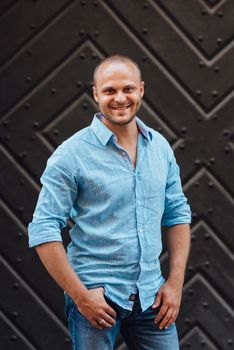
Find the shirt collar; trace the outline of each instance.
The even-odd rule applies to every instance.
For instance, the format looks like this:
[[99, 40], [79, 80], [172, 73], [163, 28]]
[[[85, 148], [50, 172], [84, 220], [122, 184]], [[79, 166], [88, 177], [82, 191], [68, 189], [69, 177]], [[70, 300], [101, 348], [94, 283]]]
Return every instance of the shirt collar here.
[[[114, 137], [115, 134], [101, 121], [103, 117], [103, 116], [100, 112], [95, 114], [93, 120], [91, 124], [91, 127], [93, 131], [97, 137], [104, 146], [107, 144], [111, 137]], [[136, 122], [139, 129], [142, 134], [147, 140], [148, 141], [152, 140], [152, 134], [149, 128], [137, 117], [136, 118]]]

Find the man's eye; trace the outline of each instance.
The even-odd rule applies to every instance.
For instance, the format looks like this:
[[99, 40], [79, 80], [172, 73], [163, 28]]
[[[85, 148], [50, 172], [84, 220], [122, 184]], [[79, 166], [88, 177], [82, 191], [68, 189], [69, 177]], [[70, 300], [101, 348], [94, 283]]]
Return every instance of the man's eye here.
[[113, 89], [108, 89], [107, 88], [106, 93], [109, 94], [113, 93]]
[[133, 89], [134, 88], [128, 87], [126, 89], [125, 87], [125, 92], [131, 92]]

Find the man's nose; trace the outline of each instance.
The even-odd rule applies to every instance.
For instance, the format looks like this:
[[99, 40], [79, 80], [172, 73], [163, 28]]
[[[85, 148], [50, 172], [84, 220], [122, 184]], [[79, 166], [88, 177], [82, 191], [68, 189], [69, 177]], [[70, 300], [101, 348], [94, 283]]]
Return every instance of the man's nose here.
[[123, 103], [124, 102], [126, 98], [124, 93], [122, 92], [117, 92], [115, 96], [115, 101], [118, 103]]

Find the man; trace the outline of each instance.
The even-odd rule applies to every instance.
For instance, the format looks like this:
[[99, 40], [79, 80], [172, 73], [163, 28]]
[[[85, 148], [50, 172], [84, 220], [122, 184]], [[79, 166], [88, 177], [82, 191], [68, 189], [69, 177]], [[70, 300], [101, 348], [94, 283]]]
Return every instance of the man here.
[[[61, 145], [50, 158], [41, 180], [43, 185], [38, 201], [32, 222], [29, 226], [29, 245], [35, 247], [45, 267], [65, 292], [66, 312], [74, 350], [113, 349], [117, 333], [121, 333], [129, 349], [148, 349], [175, 350], [179, 348], [175, 322], [180, 307], [184, 273], [190, 245], [190, 210], [182, 190], [178, 167], [171, 148], [163, 136], [145, 125], [136, 115], [144, 93], [144, 83], [141, 78], [141, 73], [137, 64], [128, 57], [116, 55], [103, 60], [95, 69], [93, 93], [100, 110], [95, 116], [90, 126], [79, 131]], [[169, 254], [169, 275], [166, 282], [161, 274], [159, 259], [162, 247], [161, 240], [161, 226], [167, 226], [166, 236]], [[69, 215], [75, 224], [70, 233], [71, 241], [66, 254], [61, 241], [60, 229], [66, 226]]]

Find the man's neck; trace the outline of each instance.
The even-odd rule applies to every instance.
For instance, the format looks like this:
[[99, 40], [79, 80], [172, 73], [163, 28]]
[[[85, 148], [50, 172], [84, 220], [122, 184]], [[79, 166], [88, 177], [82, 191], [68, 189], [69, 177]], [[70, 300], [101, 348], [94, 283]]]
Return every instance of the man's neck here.
[[128, 124], [124, 125], [120, 125], [111, 123], [107, 120], [104, 117], [102, 121], [117, 137], [119, 145], [120, 144], [124, 146], [125, 145], [133, 145], [137, 143], [138, 135], [138, 129], [135, 118]]

